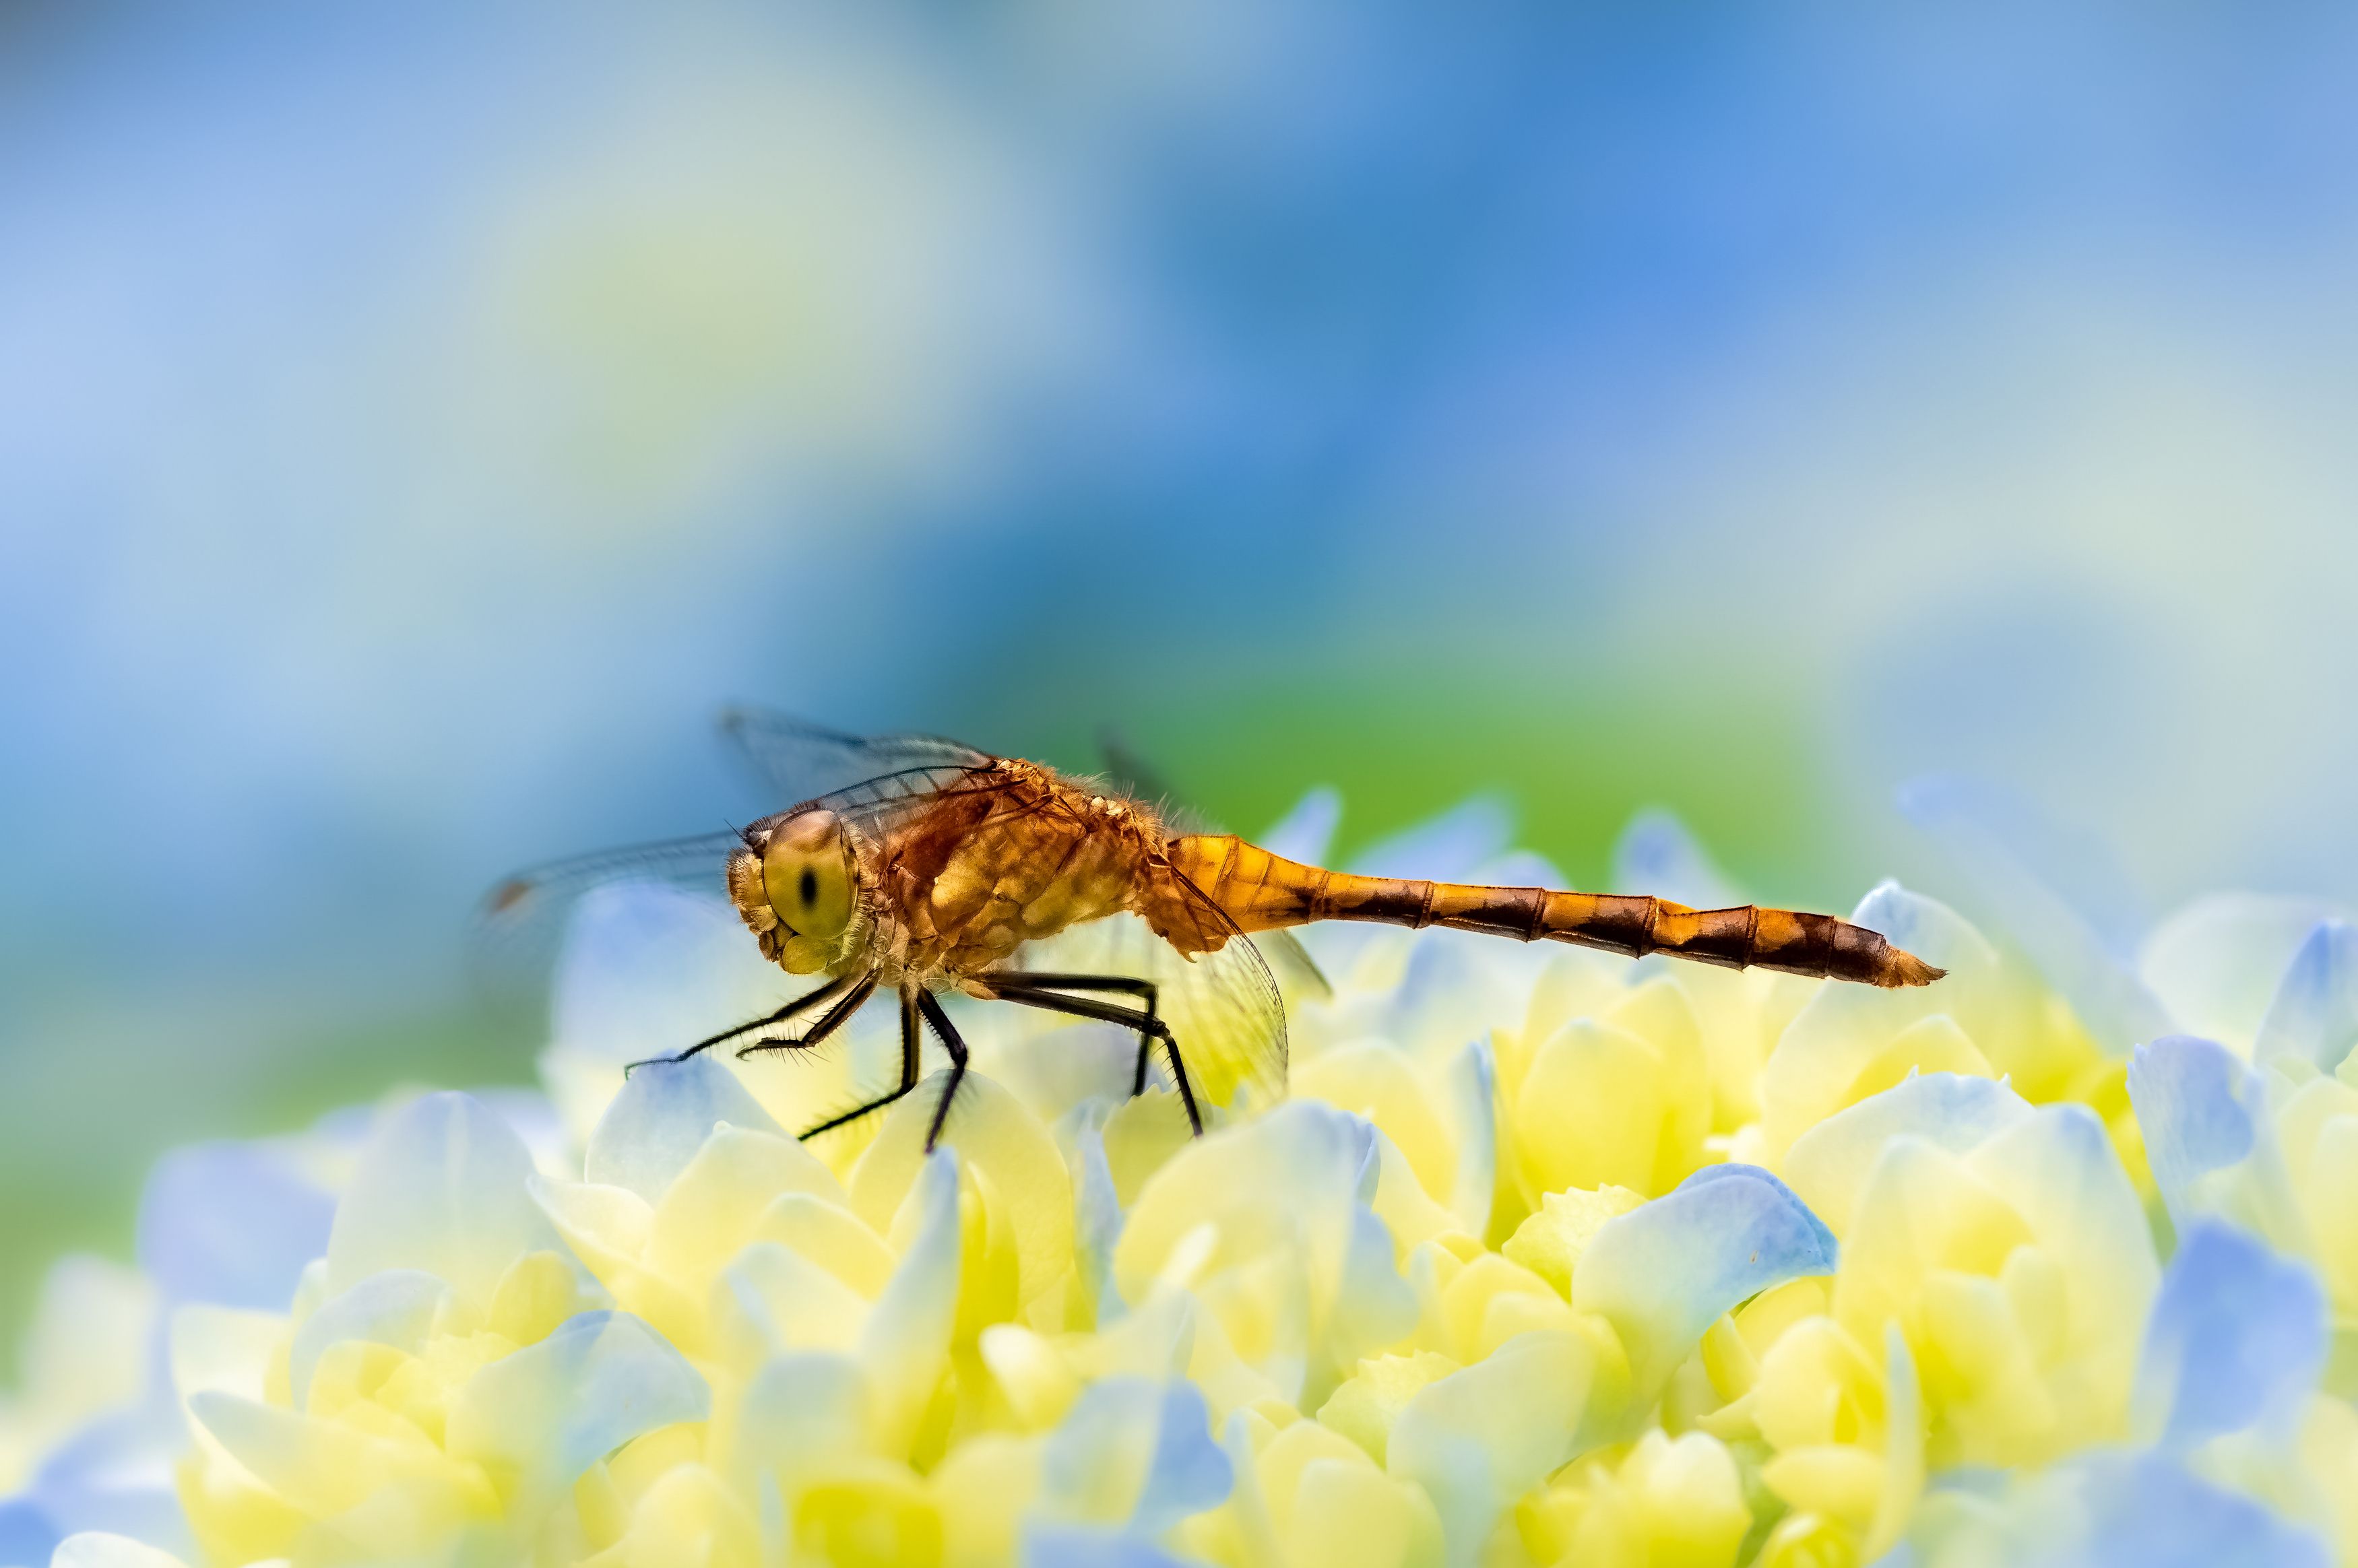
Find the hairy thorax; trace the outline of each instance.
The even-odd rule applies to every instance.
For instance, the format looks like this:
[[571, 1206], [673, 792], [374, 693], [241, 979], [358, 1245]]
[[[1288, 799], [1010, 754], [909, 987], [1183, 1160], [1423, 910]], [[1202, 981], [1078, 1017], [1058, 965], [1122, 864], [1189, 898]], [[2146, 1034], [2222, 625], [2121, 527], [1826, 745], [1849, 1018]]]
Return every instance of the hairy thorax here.
[[891, 980], [903, 975], [956, 981], [1006, 962], [1022, 944], [1128, 908], [1149, 865], [1160, 860], [1161, 829], [1134, 802], [1094, 792], [1028, 762], [1001, 762], [987, 787], [946, 794], [859, 847], [870, 958]]

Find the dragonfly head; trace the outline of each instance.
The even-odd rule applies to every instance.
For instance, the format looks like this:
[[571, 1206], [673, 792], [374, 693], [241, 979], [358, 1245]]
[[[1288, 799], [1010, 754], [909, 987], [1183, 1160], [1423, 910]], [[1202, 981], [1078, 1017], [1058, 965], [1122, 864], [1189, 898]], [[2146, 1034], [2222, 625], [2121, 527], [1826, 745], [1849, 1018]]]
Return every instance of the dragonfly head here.
[[843, 938], [857, 909], [854, 857], [839, 819], [832, 812], [810, 809], [747, 830], [745, 848], [732, 854], [728, 871], [729, 887], [741, 915], [760, 939], [764, 953], [793, 973], [816, 973], [827, 968], [842, 951]]

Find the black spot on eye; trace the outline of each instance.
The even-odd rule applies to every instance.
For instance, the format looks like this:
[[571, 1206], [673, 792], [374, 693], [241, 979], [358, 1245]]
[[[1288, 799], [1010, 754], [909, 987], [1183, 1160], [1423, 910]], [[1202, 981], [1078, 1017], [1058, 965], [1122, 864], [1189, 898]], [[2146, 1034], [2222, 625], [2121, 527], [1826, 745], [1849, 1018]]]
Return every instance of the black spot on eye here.
[[815, 903], [818, 888], [815, 870], [806, 866], [802, 871], [796, 887], [800, 900], [806, 906]]

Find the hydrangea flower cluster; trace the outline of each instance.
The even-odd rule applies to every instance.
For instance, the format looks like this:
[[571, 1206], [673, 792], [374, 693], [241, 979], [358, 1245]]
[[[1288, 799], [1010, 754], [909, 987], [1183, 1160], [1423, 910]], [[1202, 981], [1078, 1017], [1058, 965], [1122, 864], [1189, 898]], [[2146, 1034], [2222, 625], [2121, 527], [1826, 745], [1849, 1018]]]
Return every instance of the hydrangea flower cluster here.
[[[175, 1563], [941, 1564], [1725, 1568], [2358, 1560], [2358, 934], [2328, 913], [2281, 900], [2211, 899], [2154, 931], [2132, 965], [1965, 816], [1920, 801], [1920, 817], [1974, 849], [1991, 922], [1886, 883], [1853, 916], [1950, 971], [1937, 987], [1896, 992], [1378, 927], [1307, 932], [1327, 993], [1293, 997], [1293, 1098], [1192, 1139], [1169, 1092], [1129, 1098], [1131, 1039], [1109, 1027], [979, 1005], [962, 1020], [979, 1065], [937, 1152], [922, 1149], [939, 1077], [887, 1114], [805, 1145], [787, 1135], [873, 1072], [892, 1020], [827, 1060], [619, 1066], [754, 1011], [779, 985], [720, 906], [653, 885], [606, 889], [579, 913], [561, 971], [546, 1094], [401, 1096], [288, 1141], [184, 1150], [158, 1166], [142, 1212], [138, 1271], [73, 1260], [52, 1275], [19, 1393], [0, 1413], [0, 1563], [164, 1568]], [[1367, 870], [1489, 881], [1559, 881], [1506, 847], [1499, 814], [1477, 803], [1375, 852]], [[1622, 880], [1702, 904], [1725, 900], [1693, 847], [1659, 819], [1625, 840]], [[1270, 841], [1307, 858], [1333, 827], [1333, 801], [1314, 796]]]

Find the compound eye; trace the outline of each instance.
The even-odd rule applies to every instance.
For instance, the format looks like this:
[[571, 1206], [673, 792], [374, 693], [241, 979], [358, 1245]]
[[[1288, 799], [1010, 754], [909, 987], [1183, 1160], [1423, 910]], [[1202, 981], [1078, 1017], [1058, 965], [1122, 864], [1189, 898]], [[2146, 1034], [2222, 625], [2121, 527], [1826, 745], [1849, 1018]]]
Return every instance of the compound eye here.
[[830, 812], [812, 811], [792, 818], [774, 828], [763, 850], [763, 874], [767, 895], [777, 918], [795, 935], [826, 939], [839, 935], [849, 922], [854, 903], [850, 853], [836, 816]]

